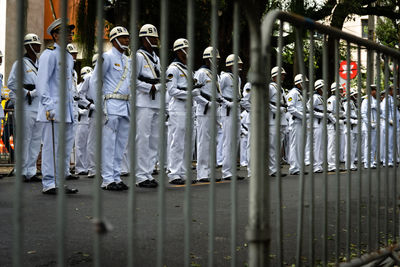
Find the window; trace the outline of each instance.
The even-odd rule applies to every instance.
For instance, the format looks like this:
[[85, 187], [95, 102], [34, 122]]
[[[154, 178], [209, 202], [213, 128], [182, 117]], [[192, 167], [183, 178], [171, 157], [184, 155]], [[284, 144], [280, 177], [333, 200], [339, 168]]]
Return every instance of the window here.
[[361, 22], [361, 28], [362, 38], [368, 38], [368, 19], [362, 19]]

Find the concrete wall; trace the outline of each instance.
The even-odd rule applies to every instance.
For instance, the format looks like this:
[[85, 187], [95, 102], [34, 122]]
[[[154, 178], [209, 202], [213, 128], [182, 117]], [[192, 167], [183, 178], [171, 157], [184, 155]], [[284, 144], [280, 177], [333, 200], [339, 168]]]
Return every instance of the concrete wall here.
[[[17, 34], [16, 30], [17, 22], [17, 13], [16, 9], [17, 5], [17, 0], [0, 0], [0, 3], [6, 1], [6, 16], [4, 16], [6, 21], [4, 25], [5, 25], [5, 34], [2, 34], [0, 29], [0, 40], [5, 39], [5, 46], [4, 50], [2, 50], [5, 55], [4, 60], [4, 70], [3, 72], [6, 80], [11, 69], [13, 63], [16, 59], [16, 46]], [[27, 12], [26, 30], [23, 34], [30, 33], [36, 33], [43, 41], [44, 27], [43, 21], [44, 13], [44, 1], [30, 0], [27, 1], [28, 5]], [[0, 50], [1, 48], [1, 41], [0, 42]]]

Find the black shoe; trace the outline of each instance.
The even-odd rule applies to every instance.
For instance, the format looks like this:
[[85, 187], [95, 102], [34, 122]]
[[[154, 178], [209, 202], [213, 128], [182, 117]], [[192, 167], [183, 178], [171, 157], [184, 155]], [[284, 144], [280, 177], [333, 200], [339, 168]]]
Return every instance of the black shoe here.
[[184, 185], [186, 183], [185, 180], [181, 179], [182, 178], [179, 178], [175, 179], [169, 182], [170, 184], [177, 185]]
[[197, 182], [202, 183], [209, 183], [210, 181], [210, 179], [208, 178], [204, 178], [197, 180]]
[[215, 182], [219, 182], [222, 181], [222, 178], [215, 178]]
[[299, 175], [301, 173], [299, 171], [295, 171], [297, 172], [290, 173], [290, 175]]
[[323, 171], [321, 170], [316, 170], [318, 171], [314, 171], [314, 173], [319, 174], [319, 173], [323, 173]]
[[127, 190], [130, 188], [122, 181], [118, 183], [117, 186], [119, 186], [121, 190]]
[[64, 187], [65, 193], [66, 194], [74, 194], [78, 193], [78, 189], [73, 188], [69, 188], [66, 186]]
[[158, 182], [154, 179], [152, 180], [150, 180], [150, 182], [153, 186], [154, 187], [158, 187]]
[[[221, 179], [223, 180], [229, 180], [227, 181], [232, 180], [232, 176], [227, 177]], [[217, 180], [217, 179], [216, 178], [216, 180]]]
[[123, 177], [128, 177], [130, 175], [129, 172], [123, 172], [125, 173], [121, 173], [120, 176]]
[[123, 190], [119, 185], [114, 182], [113, 182], [105, 186], [100, 187], [104, 190], [117, 191], [119, 191]]
[[76, 175], [88, 175], [88, 172], [86, 171], [82, 171], [84, 172], [80, 172]]
[[158, 175], [159, 173], [160, 172], [156, 169], [154, 169], [152, 173], [152, 175]]
[[95, 174], [88, 174], [87, 178], [93, 179], [95, 176]]
[[[286, 177], [288, 175], [284, 173], [280, 173], [282, 174], [279, 176], [284, 177]], [[269, 176], [273, 177], [276, 177], [277, 175], [277, 173], [274, 173]], [[244, 177], [242, 177], [243, 178], [244, 180]], [[242, 180], [242, 179], [238, 179], [241, 180]]]
[[27, 175], [22, 175], [22, 178], [23, 182], [28, 183], [31, 181], [25, 176]]
[[137, 187], [148, 188], [153, 188], [157, 187], [158, 184], [156, 185], [150, 181], [148, 180], [146, 180], [137, 184], [136, 185]]
[[44, 194], [52, 195], [56, 195], [57, 193], [57, 189], [55, 188], [51, 188], [49, 189], [41, 192]]
[[197, 179], [196, 181], [195, 179], [191, 181], [192, 184], [196, 184], [197, 183]]
[[71, 174], [69, 175], [64, 179], [69, 180], [75, 180], [79, 179], [79, 176]]
[[31, 182], [42, 182], [42, 178], [41, 180], [37, 175], [32, 176], [29, 180]]

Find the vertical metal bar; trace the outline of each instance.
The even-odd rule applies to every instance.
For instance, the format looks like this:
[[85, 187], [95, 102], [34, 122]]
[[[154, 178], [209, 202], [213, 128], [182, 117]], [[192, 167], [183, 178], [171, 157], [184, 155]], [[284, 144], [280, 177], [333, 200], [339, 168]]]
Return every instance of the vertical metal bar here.
[[[13, 266], [17, 267], [22, 266], [23, 232], [23, 220], [22, 215], [23, 211], [22, 202], [22, 152], [23, 131], [21, 131], [24, 120], [23, 111], [24, 97], [22, 88], [24, 75], [23, 64], [23, 47], [25, 19], [24, 14], [26, 6], [25, 4], [25, 0], [19, 0], [17, 3], [17, 17], [18, 23], [16, 23], [17, 41], [16, 47], [18, 64], [17, 75], [17, 84], [16, 119], [16, 128], [19, 129], [17, 135], [12, 138], [16, 137], [15, 148], [15, 171], [16, 173], [13, 205]], [[8, 121], [13, 118], [10, 118], [11, 111], [8, 115], [9, 116]], [[11, 149], [8, 150], [11, 156]]]
[[132, 0], [130, 4], [130, 29], [131, 39], [130, 43], [131, 53], [131, 74], [130, 81], [131, 87], [130, 96], [130, 128], [129, 145], [130, 161], [129, 163], [131, 171], [130, 170], [129, 185], [130, 189], [128, 193], [128, 223], [128, 266], [133, 267], [136, 262], [136, 252], [135, 248], [136, 242], [136, 202], [135, 183], [136, 179], [135, 175], [136, 163], [136, 113], [136, 94], [137, 86], [136, 82], [137, 64], [136, 58], [138, 31], [136, 24], [138, 17], [138, 0]]
[[[393, 243], [397, 243], [398, 241], [397, 232], [398, 234], [397, 223], [397, 208], [398, 210], [397, 203], [397, 175], [398, 167], [396, 163], [394, 166], [393, 184], [392, 182], [393, 190], [393, 200], [392, 207], [393, 209], [392, 214], [393, 228], [392, 233], [393, 239]], [[394, 59], [394, 89], [395, 89], [393, 93], [394, 107], [398, 107], [399, 103], [397, 98], [398, 92], [398, 85], [399, 87], [398, 80], [398, 59]], [[397, 131], [398, 127], [399, 127], [398, 123], [399, 123], [397, 116], [397, 112], [394, 112], [394, 121], [393, 128], [397, 130], [395, 131], [394, 130], [393, 147], [393, 154], [396, 155], [396, 162], [397, 160], [398, 146], [397, 141], [398, 143], [397, 137], [398, 133]]]
[[[389, 234], [389, 214], [388, 210], [389, 202], [389, 169], [388, 165], [389, 149], [389, 138], [388, 134], [389, 130], [388, 120], [386, 119], [385, 122], [385, 163], [386, 165], [384, 174], [385, 178], [385, 186], [384, 191], [385, 201], [385, 205], [384, 228], [384, 239], [385, 246], [388, 246]], [[389, 77], [389, 73], [388, 58], [389, 57], [385, 56], [384, 61], [384, 77], [385, 77], [384, 81], [385, 95], [387, 96], [389, 91], [389, 83], [388, 85]], [[385, 118], [389, 117], [389, 108], [392, 108], [388, 104], [388, 97], [386, 97], [385, 102], [386, 109], [385, 110]], [[394, 164], [397, 160], [397, 155], [394, 155]]]
[[[347, 261], [350, 261], [351, 251], [350, 252], [351, 232], [351, 185], [352, 187], [351, 180], [351, 172], [350, 168], [352, 163], [351, 153], [352, 155], [351, 146], [351, 134], [352, 136], [351, 129], [350, 119], [351, 113], [351, 108], [350, 101], [351, 103], [350, 94], [351, 87], [350, 84], [350, 71], [347, 71], [346, 88], [346, 97], [347, 101], [346, 114], [346, 124], [347, 130], [346, 128], [347, 133], [346, 138], [347, 138], [346, 147], [346, 157], [345, 161], [347, 162], [347, 173], [346, 196], [346, 231], [347, 229], [346, 236], [346, 257]], [[350, 62], [351, 58], [350, 51], [350, 42], [347, 42], [347, 51], [346, 55], [347, 65], [347, 70], [350, 70]]]
[[327, 266], [328, 260], [328, 214], [328, 175], [327, 168], [328, 170], [327, 161], [327, 157], [328, 153], [327, 146], [328, 141], [327, 136], [327, 109], [328, 87], [328, 52], [327, 48], [328, 44], [327, 37], [328, 36], [324, 35], [323, 56], [323, 78], [324, 82], [323, 95], [323, 130], [322, 135], [323, 157], [323, 172], [324, 176], [323, 179], [323, 218], [322, 222], [323, 230], [322, 228], [323, 236], [323, 255], [322, 260], [324, 266]]
[[362, 143], [362, 127], [361, 106], [362, 102], [361, 95], [361, 65], [361, 48], [359, 44], [357, 47], [357, 71], [358, 75], [357, 82], [357, 122], [358, 120], [357, 127], [357, 176], [358, 183], [357, 188], [358, 192], [357, 207], [357, 255], [359, 258], [361, 255], [361, 237], [362, 229], [361, 216], [362, 212], [361, 208], [362, 194], [362, 151], [361, 147]]
[[166, 175], [164, 167], [166, 161], [165, 157], [166, 153], [166, 130], [165, 121], [166, 117], [165, 112], [166, 102], [165, 104], [166, 92], [166, 80], [165, 71], [168, 65], [168, 14], [169, 0], [163, 0], [161, 3], [161, 52], [160, 56], [161, 58], [161, 69], [164, 70], [161, 74], [161, 86], [160, 103], [159, 126], [160, 146], [159, 159], [160, 171], [158, 193], [158, 216], [157, 243], [157, 267], [163, 267], [164, 251], [165, 228], [166, 222], [165, 199]]
[[216, 117], [216, 98], [217, 94], [216, 89], [218, 81], [217, 78], [217, 62], [218, 30], [218, 17], [217, 13], [218, 9], [218, 5], [216, 0], [211, 0], [211, 44], [213, 48], [213, 54], [212, 75], [212, 101], [211, 116], [212, 118], [210, 136], [211, 136], [210, 149], [211, 156], [210, 158], [211, 178], [210, 182], [209, 199], [209, 225], [208, 260], [208, 266], [210, 267], [214, 266], [214, 260], [215, 218], [216, 200], [215, 202], [216, 195], [215, 188], [216, 170], [215, 172], [216, 162], [216, 136], [217, 132], [216, 125], [217, 124]]
[[373, 66], [372, 65], [372, 51], [368, 50], [367, 53], [367, 98], [368, 96], [367, 117], [368, 122], [367, 131], [367, 157], [368, 158], [364, 159], [368, 166], [367, 179], [368, 179], [367, 194], [368, 197], [367, 202], [367, 252], [371, 252], [372, 236], [371, 232], [372, 224], [372, 209], [371, 204], [372, 200], [371, 193], [371, 183], [372, 179], [371, 168], [371, 97], [372, 99], [371, 92], [371, 82], [373, 78], [372, 73]]
[[58, 186], [57, 221], [57, 230], [58, 252], [58, 266], [62, 267], [66, 265], [66, 254], [65, 256], [66, 248], [65, 244], [66, 222], [67, 220], [66, 215], [65, 194], [64, 190], [65, 174], [65, 155], [66, 149], [65, 145], [66, 137], [66, 102], [67, 90], [71, 90], [67, 86], [67, 81], [66, 77], [67, 73], [67, 56], [66, 52], [67, 38], [67, 0], [62, 0], [60, 8], [62, 21], [61, 28], [61, 50], [60, 61], [61, 65], [60, 80], [60, 100], [59, 104], [60, 116], [58, 142], [58, 168], [57, 173], [58, 177], [57, 182], [59, 182]]
[[[276, 223], [277, 231], [277, 265], [282, 267], [283, 263], [283, 230], [282, 207], [282, 182], [280, 161], [281, 157], [281, 144], [280, 140], [281, 130], [281, 112], [278, 112], [276, 119], [276, 129], [275, 134], [280, 138], [277, 138], [276, 149], [276, 157], [277, 179], [276, 183], [277, 197], [277, 225]], [[282, 58], [283, 34], [283, 21], [280, 21], [279, 27], [278, 44], [277, 63], [278, 69], [277, 84], [278, 92], [277, 110], [280, 111], [281, 105], [281, 86], [282, 81], [281, 76]]]
[[314, 248], [314, 234], [315, 236], [314, 227], [314, 176], [313, 172], [314, 160], [314, 107], [313, 103], [314, 85], [314, 31], [310, 31], [310, 39], [309, 62], [309, 93], [310, 99], [309, 101], [310, 105], [309, 109], [310, 115], [309, 124], [310, 122], [310, 142], [309, 146], [310, 160], [310, 168], [309, 175], [310, 179], [309, 184], [310, 195], [309, 200], [309, 260], [309, 265], [314, 265], [314, 255], [315, 257]]
[[[381, 89], [380, 82], [381, 84], [380, 69], [380, 53], [376, 51], [376, 77], [377, 95], [376, 100], [377, 98], [377, 112], [376, 125], [377, 123], [376, 144], [377, 149], [376, 151], [377, 171], [376, 183], [377, 181], [376, 188], [377, 201], [376, 208], [376, 219], [375, 232], [376, 236], [375, 245], [375, 249], [379, 249], [380, 237], [380, 199], [381, 195], [380, 193], [381, 179], [381, 175], [380, 171], [381, 167], [380, 161], [381, 157], [380, 158], [381, 150], [380, 152], [381, 137], [380, 133], [381, 127], [381, 121], [380, 116], [381, 112], [380, 108], [381, 96]], [[384, 97], [387, 98], [387, 96]]]
[[336, 84], [335, 97], [336, 102], [335, 111], [336, 111], [334, 115], [336, 119], [336, 124], [335, 134], [336, 132], [335, 141], [335, 175], [336, 185], [335, 192], [336, 200], [335, 198], [336, 203], [335, 216], [335, 260], [336, 264], [340, 263], [339, 262], [340, 246], [340, 173], [339, 175], [340, 169], [340, 123], [339, 119], [340, 109], [340, 104], [341, 98], [340, 100], [339, 90], [341, 86], [339, 80], [339, 62], [340, 58], [339, 49], [340, 44], [339, 43], [339, 39], [335, 39], [335, 80]]
[[[299, 184], [299, 191], [298, 214], [297, 230], [296, 251], [296, 266], [301, 266], [301, 258], [303, 237], [303, 233], [304, 199], [304, 186], [305, 180], [304, 176], [305, 164], [304, 159], [305, 153], [306, 131], [307, 124], [306, 121], [306, 108], [307, 94], [305, 93], [302, 100], [303, 113], [302, 126], [302, 135], [300, 140], [301, 146], [301, 155], [302, 155], [300, 167]], [[296, 27], [296, 50], [300, 69], [300, 73], [305, 77], [305, 71], [303, 51], [302, 33], [302, 29]], [[303, 79], [302, 86], [303, 91], [305, 87], [305, 82]]]
[[[185, 135], [186, 139], [185, 141], [186, 157], [185, 159], [186, 163], [186, 183], [184, 199], [184, 225], [185, 229], [184, 236], [184, 267], [190, 267], [191, 263], [190, 259], [191, 225], [192, 221], [191, 218], [192, 214], [191, 205], [191, 192], [192, 172], [192, 133], [193, 129], [192, 116], [192, 97], [193, 79], [192, 75], [188, 75], [188, 93], [190, 94], [187, 103], [186, 129], [188, 129], [188, 133]], [[194, 68], [194, 53], [195, 49], [194, 30], [194, 0], [187, 0], [187, 36], [189, 44], [190, 44], [188, 54], [188, 73], [192, 73]]]
[[233, 74], [234, 78], [233, 81], [234, 85], [233, 90], [233, 98], [235, 101], [233, 102], [232, 119], [233, 120], [232, 127], [232, 137], [233, 141], [231, 145], [232, 147], [233, 154], [231, 159], [233, 168], [232, 170], [231, 193], [231, 260], [231, 267], [236, 267], [236, 246], [237, 240], [236, 236], [237, 232], [237, 188], [237, 158], [238, 144], [239, 116], [239, 106], [238, 101], [235, 100], [240, 98], [239, 91], [239, 70], [238, 66], [239, 50], [239, 5], [238, 1], [234, 1], [233, 31], [233, 54], [235, 55], [234, 59]]
[[[102, 158], [102, 144], [103, 122], [103, 113], [101, 107], [103, 104], [103, 56], [102, 58], [103, 50], [103, 40], [104, 24], [103, 15], [104, 3], [101, 1], [97, 1], [96, 9], [97, 15], [97, 23], [96, 40], [98, 52], [98, 57], [96, 65], [96, 73], [93, 74], [97, 76], [96, 93], [96, 102], [97, 110], [95, 113], [96, 141], [95, 146], [96, 155], [95, 153], [95, 179], [93, 185], [93, 192], [94, 200], [93, 205], [94, 213], [94, 217], [97, 223], [101, 223], [103, 219], [102, 206], [102, 199], [101, 186], [102, 180], [101, 176]], [[101, 233], [97, 230], [94, 235], [94, 267], [101, 267]]]

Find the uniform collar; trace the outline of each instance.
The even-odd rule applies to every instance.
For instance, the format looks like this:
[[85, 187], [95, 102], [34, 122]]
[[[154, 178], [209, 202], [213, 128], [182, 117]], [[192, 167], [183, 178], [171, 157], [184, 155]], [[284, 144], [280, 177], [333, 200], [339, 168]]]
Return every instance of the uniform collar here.
[[123, 52], [122, 54], [119, 50], [118, 52], [118, 48], [117, 50], [113, 45], [112, 49], [113, 53], [119, 56], [119, 57], [123, 57]]

